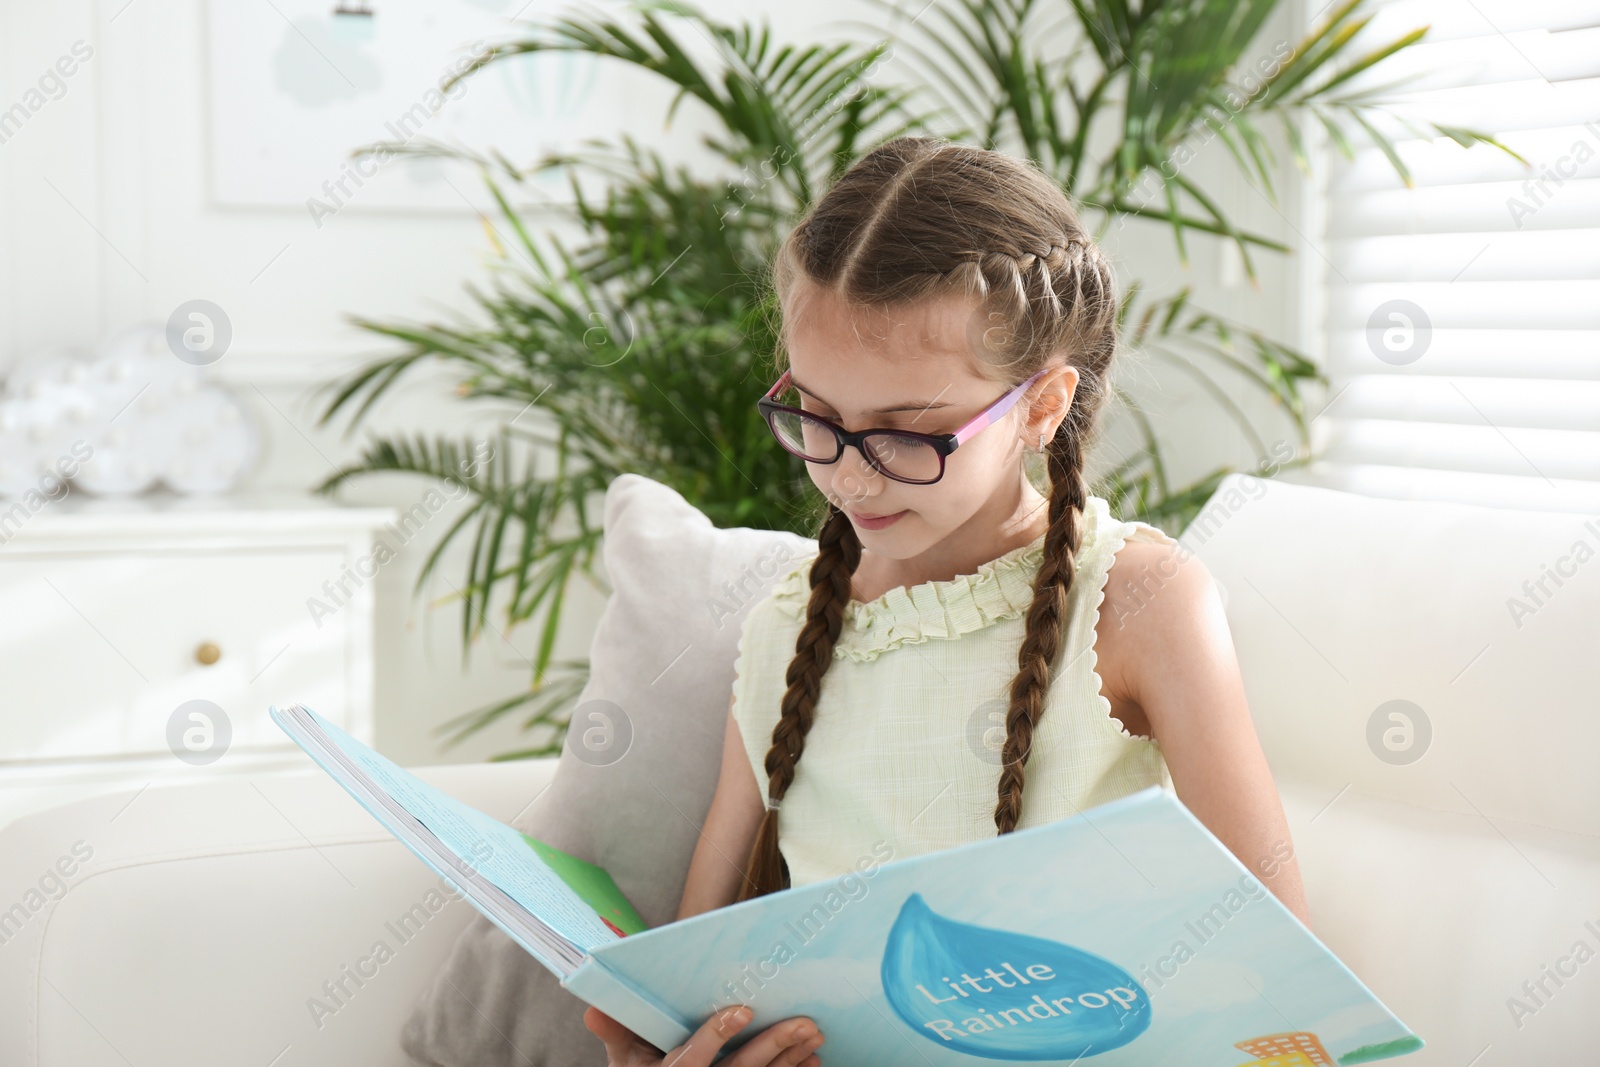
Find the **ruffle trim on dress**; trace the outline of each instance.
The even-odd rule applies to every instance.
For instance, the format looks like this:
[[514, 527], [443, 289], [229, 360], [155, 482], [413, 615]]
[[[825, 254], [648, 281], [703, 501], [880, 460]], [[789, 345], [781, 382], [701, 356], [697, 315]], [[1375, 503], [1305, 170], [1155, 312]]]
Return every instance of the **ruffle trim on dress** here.
[[[846, 607], [846, 621], [834, 650], [835, 657], [864, 662], [906, 644], [919, 644], [935, 638], [952, 638], [1025, 614], [1033, 599], [1033, 583], [1043, 555], [1044, 534], [1032, 541], [980, 565], [975, 573], [909, 587], [897, 586], [870, 602], [852, 601]], [[1086, 577], [1090, 568], [1103, 566], [1104, 533], [1110, 524], [1108, 503], [1098, 496], [1087, 497], [1080, 549], [1076, 565], [1079, 576]], [[811, 553], [774, 584], [770, 594], [774, 606], [792, 619], [802, 619], [810, 596], [809, 570], [817, 554]]]

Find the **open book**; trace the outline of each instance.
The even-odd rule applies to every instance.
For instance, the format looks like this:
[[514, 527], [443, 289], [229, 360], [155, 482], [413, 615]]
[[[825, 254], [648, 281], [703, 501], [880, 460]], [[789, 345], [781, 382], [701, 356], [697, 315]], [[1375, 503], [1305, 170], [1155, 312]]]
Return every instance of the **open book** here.
[[302, 705], [270, 709], [272, 718], [387, 829], [559, 978], [562, 986], [665, 1051], [682, 1043], [714, 1010], [738, 1002], [752, 1007], [754, 1019], [724, 1047], [731, 1049], [785, 1017], [809, 1015], [824, 1035], [823, 1060], [837, 1064], [971, 1065], [979, 1061], [1088, 1062], [1113, 1067], [1183, 1062], [1188, 1067], [1345, 1065], [1402, 1055], [1424, 1045], [1169, 791], [1156, 785], [1069, 818], [950, 849], [898, 860], [882, 842], [840, 876], [647, 929], [604, 870], [534, 840], [420, 781]]

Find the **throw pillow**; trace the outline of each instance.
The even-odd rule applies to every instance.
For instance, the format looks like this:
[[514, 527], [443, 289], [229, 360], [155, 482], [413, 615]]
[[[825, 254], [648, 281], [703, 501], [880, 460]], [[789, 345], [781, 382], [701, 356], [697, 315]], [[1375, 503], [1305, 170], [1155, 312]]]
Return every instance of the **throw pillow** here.
[[[610, 483], [605, 498], [602, 561], [612, 592], [598, 623], [591, 649], [591, 675], [573, 712], [559, 765], [550, 786], [517, 823], [519, 830], [606, 869], [651, 927], [674, 921], [700, 827], [715, 790], [742, 619], [793, 558], [815, 550], [815, 542], [786, 532], [718, 528], [672, 488], [639, 475], [623, 474]], [[585, 1003], [560, 988], [557, 979], [484, 916], [475, 913], [432, 983], [420, 993], [401, 1031], [401, 1047], [416, 1063], [430, 1067], [605, 1067], [604, 1047], [582, 1022]]]

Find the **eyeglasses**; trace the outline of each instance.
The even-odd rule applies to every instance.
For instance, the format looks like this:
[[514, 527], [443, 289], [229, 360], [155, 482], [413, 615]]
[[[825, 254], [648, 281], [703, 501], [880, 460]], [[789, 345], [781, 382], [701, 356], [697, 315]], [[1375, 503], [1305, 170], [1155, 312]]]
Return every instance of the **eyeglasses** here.
[[758, 408], [778, 441], [788, 452], [809, 463], [832, 464], [840, 459], [847, 444], [856, 448], [874, 469], [892, 479], [912, 484], [933, 484], [944, 474], [946, 457], [960, 445], [1005, 416], [1026, 390], [1050, 368], [1044, 368], [1012, 389], [953, 433], [925, 434], [902, 430], [874, 429], [850, 432], [816, 415], [778, 402], [775, 398], [790, 382], [788, 370], [758, 403]]

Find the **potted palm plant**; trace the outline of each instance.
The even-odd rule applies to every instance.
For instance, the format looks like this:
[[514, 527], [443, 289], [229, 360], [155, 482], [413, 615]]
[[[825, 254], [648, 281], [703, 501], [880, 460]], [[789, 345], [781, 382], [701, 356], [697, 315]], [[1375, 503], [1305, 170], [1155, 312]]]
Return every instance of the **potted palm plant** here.
[[[1275, 122], [1303, 168], [1302, 122], [1317, 121], [1348, 155], [1347, 127], [1372, 138], [1404, 177], [1404, 163], [1371, 117], [1383, 105], [1373, 91], [1349, 91], [1349, 80], [1422, 37], [1423, 28], [1364, 52], [1351, 45], [1366, 19], [1357, 0], [1336, 3], [1300, 41], [1263, 49], [1258, 38], [1279, 0], [1126, 3], [1122, 0], [937, 0], [909, 20], [885, 0], [873, 0], [888, 17], [859, 44], [779, 45], [764, 26], [725, 23], [681, 2], [643, 3], [621, 14], [567, 14], [536, 23], [484, 53], [452, 82], [509, 57], [542, 52], [580, 53], [644, 70], [715, 118], [705, 145], [726, 165], [722, 174], [699, 175], [627, 137], [596, 139], [520, 166], [501, 155], [421, 140], [364, 146], [356, 152], [446, 156], [476, 162], [502, 216], [490, 229], [500, 252], [488, 288], [470, 287], [476, 315], [455, 323], [351, 320], [399, 347], [328, 384], [321, 422], [346, 417], [349, 432], [396, 382], [424, 361], [452, 367], [464, 401], [509, 401], [519, 414], [498, 424], [486, 463], [463, 464], [475, 443], [425, 435], [371, 436], [360, 456], [320, 483], [321, 493], [384, 471], [459, 481], [471, 503], [433, 548], [416, 583], [419, 593], [453, 541], [471, 539], [467, 571], [459, 582], [464, 649], [490, 625], [491, 603], [504, 632], [542, 615], [529, 688], [444, 724], [451, 745], [512, 712], [543, 738], [501, 759], [558, 752], [566, 714], [587, 678], [587, 661], [553, 658], [564, 597], [578, 575], [598, 586], [596, 502], [616, 475], [635, 471], [676, 488], [718, 524], [811, 531], [818, 505], [800, 463], [773, 442], [752, 401], [767, 384], [777, 323], [764, 272], [784, 227], [861, 154], [888, 137], [920, 131], [1031, 157], [1061, 184], [1100, 232], [1129, 221], [1170, 227], [1180, 258], [1191, 230], [1231, 241], [1253, 282], [1259, 255], [1288, 253], [1284, 243], [1237, 225], [1184, 166], [1197, 140], [1221, 139], [1243, 175], [1271, 193], [1275, 156], [1262, 127]], [[1245, 389], [1267, 398], [1296, 445], [1274, 468], [1306, 462], [1310, 445], [1304, 387], [1321, 375], [1299, 351], [1196, 305], [1188, 288], [1155, 295], [1135, 280], [1125, 286], [1121, 323], [1126, 344], [1190, 377], [1265, 456], [1265, 437], [1235, 396]], [[1180, 529], [1232, 467], [1223, 463], [1180, 485], [1169, 476], [1168, 443], [1135, 396], [1120, 393], [1105, 417], [1138, 443], [1099, 467], [1095, 488], [1121, 514]], [[586, 196], [576, 180], [565, 212], [582, 238], [569, 243], [529, 227], [524, 200], [539, 176], [557, 167], [601, 177], [604, 193]], [[1432, 125], [1465, 146], [1493, 139], [1474, 131]], [[714, 44], [713, 58], [683, 44], [691, 33]], [[893, 56], [904, 75], [890, 81], [878, 70]]]

